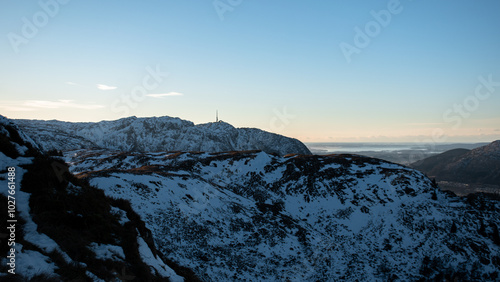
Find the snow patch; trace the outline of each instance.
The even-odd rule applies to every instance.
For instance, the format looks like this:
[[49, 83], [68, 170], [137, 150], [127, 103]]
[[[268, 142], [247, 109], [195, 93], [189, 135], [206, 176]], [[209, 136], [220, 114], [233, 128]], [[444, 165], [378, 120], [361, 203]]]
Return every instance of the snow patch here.
[[55, 264], [50, 258], [44, 255], [39, 252], [30, 250], [23, 250], [23, 245], [16, 243], [16, 250], [17, 248], [16, 257], [16, 273], [20, 274], [24, 276], [29, 279], [33, 278], [33, 276], [43, 273], [44, 274], [53, 275], [56, 269], [58, 269]]
[[174, 282], [181, 282], [185, 280], [176, 274], [174, 270], [173, 270], [163, 262], [160, 258], [155, 256], [151, 251], [149, 247], [142, 237], [138, 236], [139, 251], [142, 259], [144, 263], [155, 269], [160, 276], [167, 278]]
[[111, 212], [115, 215], [119, 216], [119, 222], [122, 226], [123, 225], [131, 220], [127, 217], [126, 212], [119, 208], [111, 206]]
[[122, 247], [114, 245], [104, 244], [95, 243], [91, 243], [89, 247], [96, 255], [96, 258], [99, 259], [105, 260], [109, 259], [114, 260], [125, 260], [125, 255], [123, 250]]

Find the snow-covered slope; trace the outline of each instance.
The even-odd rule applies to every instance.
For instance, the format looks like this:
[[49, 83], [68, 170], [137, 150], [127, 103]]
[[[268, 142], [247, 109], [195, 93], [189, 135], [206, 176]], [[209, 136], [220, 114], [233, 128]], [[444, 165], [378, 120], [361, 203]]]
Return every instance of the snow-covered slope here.
[[59, 159], [49, 157], [40, 153], [38, 146], [11, 121], [0, 115], [0, 188], [0, 204], [2, 215], [0, 223], [0, 281], [118, 281], [118, 279], [130, 281], [185, 281], [172, 268], [180, 269], [189, 275], [190, 271], [163, 259], [163, 255], [157, 251], [149, 231], [127, 202], [108, 198], [99, 190], [82, 183], [67, 172], [67, 166]]
[[56, 121], [26, 120], [16, 120], [19, 126], [30, 136], [46, 150], [71, 150], [83, 148], [103, 148], [127, 151], [149, 152], [154, 151], [195, 151], [214, 152], [248, 150], [262, 150], [269, 153], [275, 153], [282, 155], [293, 153], [298, 154], [311, 154], [306, 146], [296, 139], [290, 138], [253, 128], [235, 128], [230, 124], [223, 122], [211, 123], [195, 125], [189, 121], [165, 116], [163, 117], [141, 118], [131, 117], [113, 121], [103, 121], [96, 123], [76, 123]]
[[65, 154], [72, 171], [113, 197], [130, 200], [133, 208], [144, 220], [151, 230], [160, 250], [172, 260], [190, 267], [205, 281], [350, 281], [442, 279], [487, 280], [499, 279], [500, 262], [499, 203], [477, 195], [462, 199], [442, 193], [428, 178], [416, 170], [379, 160], [352, 155], [310, 156], [296, 156], [280, 157], [257, 151], [226, 153], [131, 153], [79, 150]]

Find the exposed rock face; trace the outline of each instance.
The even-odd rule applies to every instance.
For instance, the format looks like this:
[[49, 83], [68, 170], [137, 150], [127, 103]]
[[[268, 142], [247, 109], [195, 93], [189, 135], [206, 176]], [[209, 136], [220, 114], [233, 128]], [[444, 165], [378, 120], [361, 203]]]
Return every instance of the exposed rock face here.
[[56, 121], [24, 120], [15, 120], [22, 129], [46, 150], [65, 150], [103, 148], [125, 151], [147, 152], [160, 151], [194, 151], [215, 152], [249, 150], [260, 150], [270, 153], [275, 153], [279, 155], [293, 154], [311, 154], [308, 148], [302, 143], [296, 139], [290, 138], [253, 128], [236, 128], [227, 123], [221, 122], [196, 125], [189, 121], [165, 116], [166, 117], [140, 118], [132, 117], [111, 121], [103, 121], [96, 123], [76, 123]]

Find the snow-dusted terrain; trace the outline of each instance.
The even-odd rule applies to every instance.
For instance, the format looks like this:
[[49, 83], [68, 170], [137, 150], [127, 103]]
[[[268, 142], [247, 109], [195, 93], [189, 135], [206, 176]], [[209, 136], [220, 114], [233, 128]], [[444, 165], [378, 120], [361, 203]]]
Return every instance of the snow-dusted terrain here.
[[[16, 236], [17, 271], [26, 279], [86, 278], [95, 281], [127, 280], [144, 281], [182, 281], [184, 277], [196, 278], [192, 271], [204, 281], [291, 281], [456, 280], [498, 280], [500, 269], [499, 202], [484, 195], [473, 195], [461, 198], [442, 192], [422, 173], [407, 167], [371, 158], [352, 155], [296, 155], [280, 156], [256, 150], [251, 151], [207, 153], [201, 152], [127, 152], [104, 149], [82, 149], [65, 152], [64, 158], [78, 179], [66, 173], [67, 181], [56, 180], [62, 173], [49, 167], [59, 160], [41, 154], [32, 140], [8, 120], [0, 116], [1, 174], [0, 185], [7, 188], [6, 167], [15, 165], [17, 174], [17, 210], [24, 233]], [[5, 256], [1, 256], [2, 270], [6, 270]], [[7, 192], [2, 190], [0, 197], [6, 200]], [[87, 185], [82, 179], [101, 190]], [[227, 126], [223, 123], [208, 126]]]
[[216, 152], [242, 150], [262, 150], [269, 153], [275, 153], [281, 155], [292, 154], [311, 154], [308, 148], [302, 143], [296, 139], [286, 137], [254, 128], [236, 128], [229, 124], [224, 122], [209, 123], [196, 125], [189, 121], [166, 116], [162, 117], [142, 118], [131, 117], [112, 121], [103, 121], [96, 123], [76, 123], [56, 121], [26, 120], [16, 120], [17, 124], [45, 150], [71, 150], [83, 148], [104, 148], [125, 151], [151, 152], [156, 151], [193, 151]]
[[297, 156], [280, 157], [257, 151], [225, 153], [126, 153], [101, 150], [77, 150], [65, 154], [73, 172], [104, 191], [106, 195], [129, 200], [151, 231], [160, 250], [172, 260], [191, 268], [205, 281], [336, 281], [346, 279], [352, 281], [441, 279], [490, 280], [499, 279], [500, 262], [499, 203], [479, 196], [462, 199], [442, 192], [424, 175], [416, 170], [379, 160], [352, 155], [308, 156]]
[[[98, 242], [84, 242], [86, 236], [68, 238], [72, 241], [61, 242], [55, 231], [47, 229], [48, 224], [40, 219], [54, 211], [54, 205], [62, 207], [68, 204], [61, 199], [77, 199], [83, 207], [89, 199], [88, 194], [97, 189], [78, 186], [71, 183], [44, 183], [51, 178], [44, 173], [40, 174], [39, 169], [47, 169], [55, 175], [51, 168], [37, 166], [42, 162], [50, 159], [39, 153], [38, 146], [11, 121], [0, 115], [0, 188], [0, 198], [2, 206], [9, 204], [9, 215], [4, 209], [2, 213], [0, 238], [2, 254], [0, 258], [0, 281], [115, 281], [126, 278], [141, 278], [129, 271], [125, 273], [127, 267], [139, 269], [136, 265], [141, 262], [151, 281], [185, 281], [162, 260], [150, 239], [146, 229], [128, 219], [125, 211], [115, 206], [111, 206], [111, 213], [91, 214], [72, 214], [75, 207], [67, 207], [57, 214], [57, 226], [69, 234], [74, 228], [82, 228], [75, 222], [84, 222], [89, 225], [93, 225], [92, 230], [99, 234], [90, 234], [101, 239], [118, 229], [123, 232], [132, 230], [137, 233], [137, 238], [131, 239], [137, 243], [135, 251], [133, 245], [125, 244], [124, 234], [111, 234], [114, 244], [106, 244]], [[49, 197], [60, 198], [60, 201], [55, 200], [49, 205], [40, 207], [33, 198], [38, 198], [50, 193]], [[102, 226], [106, 230], [99, 230], [100, 226], [94, 226], [94, 215], [98, 219], [111, 218], [111, 223], [117, 226]], [[99, 199], [92, 199], [92, 204], [109, 205], [109, 199], [103, 197]], [[28, 174], [37, 175], [35, 187], [29, 185], [30, 181], [25, 181]], [[5, 225], [15, 227], [16, 232], [9, 232]], [[79, 244], [84, 248], [75, 250], [70, 248]], [[138, 257], [133, 259], [130, 257], [137, 252]], [[124, 266], [115, 270], [113, 266]], [[73, 217], [73, 221], [64, 220]], [[41, 190], [47, 186], [49, 190]], [[129, 248], [124, 253], [124, 247]]]

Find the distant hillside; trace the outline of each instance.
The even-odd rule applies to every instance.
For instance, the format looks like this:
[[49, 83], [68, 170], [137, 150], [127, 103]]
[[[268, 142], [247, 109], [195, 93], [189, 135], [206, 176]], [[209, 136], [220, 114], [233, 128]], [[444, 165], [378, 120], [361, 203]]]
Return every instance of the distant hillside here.
[[292, 154], [311, 154], [308, 148], [299, 140], [253, 128], [236, 128], [229, 124], [224, 122], [201, 124], [196, 125], [189, 121], [165, 116], [145, 118], [130, 117], [112, 121], [103, 121], [96, 123], [79, 123], [65, 122], [53, 120], [49, 121], [35, 120], [15, 120], [19, 127], [31, 137], [45, 150], [66, 150], [103, 148], [124, 151], [148, 152], [155, 151], [195, 151], [214, 152], [252, 150], [261, 150], [268, 153], [275, 153], [281, 155]]
[[449, 181], [472, 184], [481, 184], [500, 185], [500, 139], [487, 145], [472, 150], [462, 149], [451, 150], [435, 156], [430, 157], [412, 164], [411, 166], [425, 173], [430, 177], [434, 177], [439, 181]]
[[443, 153], [423, 159], [423, 160], [416, 162], [410, 165], [420, 170], [432, 175], [438, 171], [445, 169], [451, 163], [461, 156], [471, 151], [467, 149], [453, 149]]

